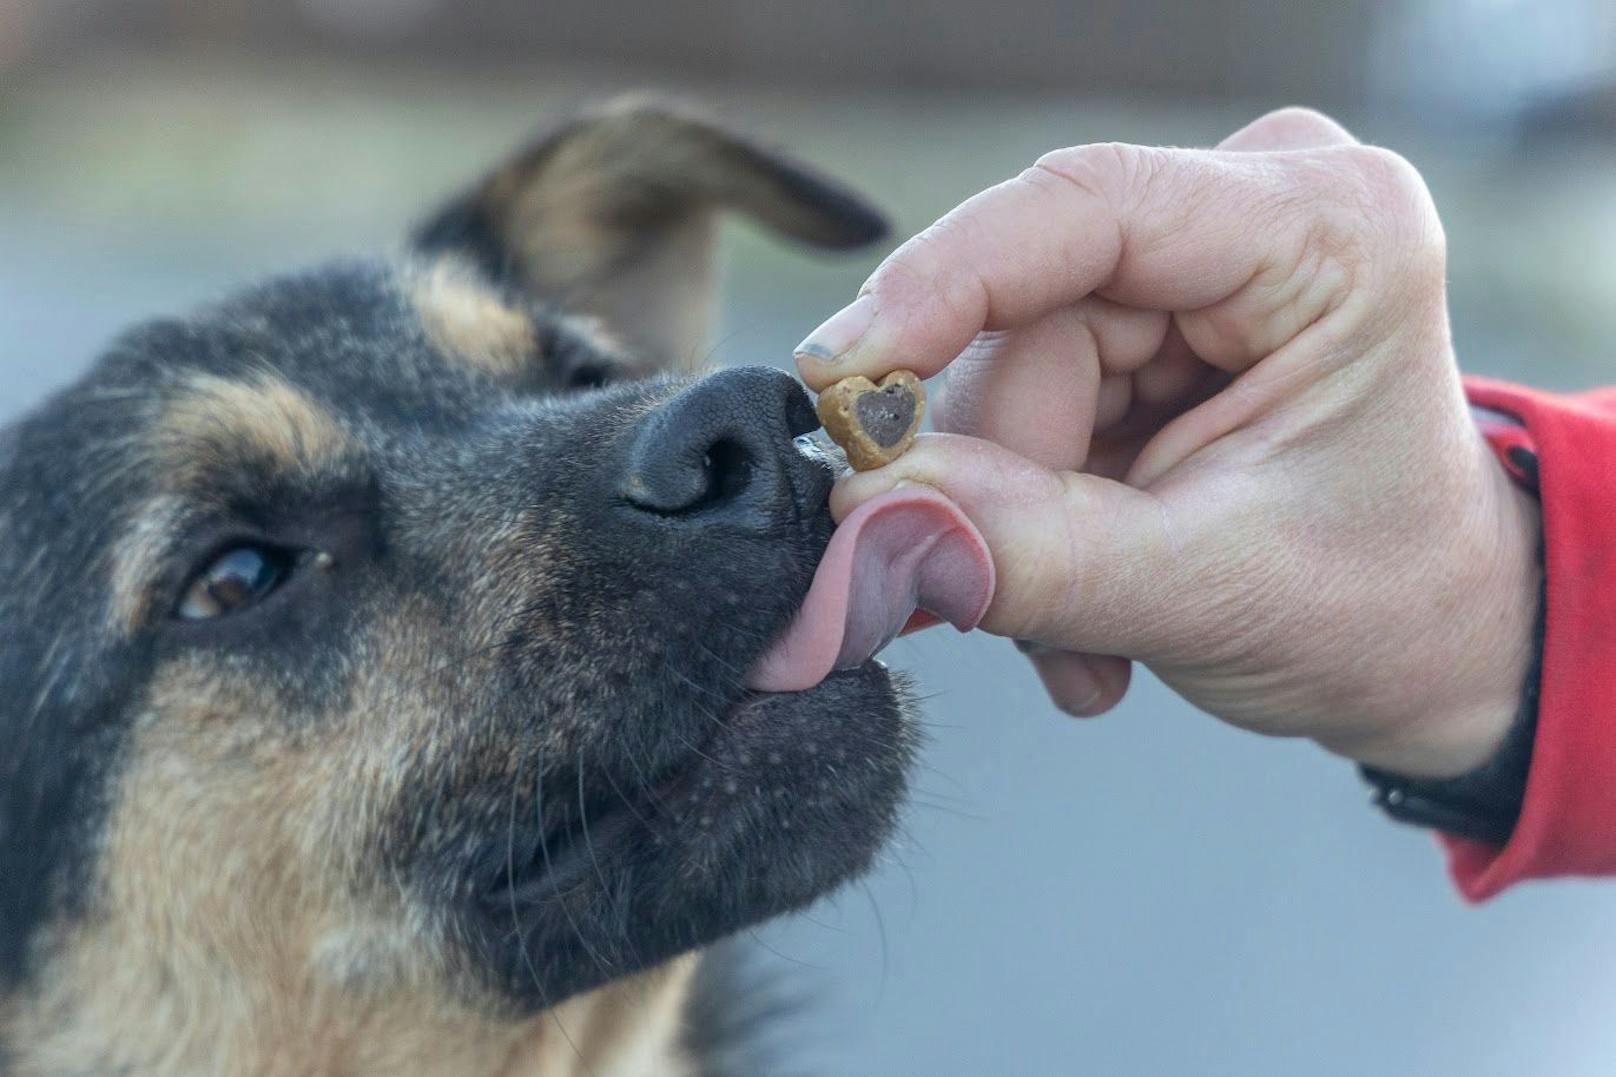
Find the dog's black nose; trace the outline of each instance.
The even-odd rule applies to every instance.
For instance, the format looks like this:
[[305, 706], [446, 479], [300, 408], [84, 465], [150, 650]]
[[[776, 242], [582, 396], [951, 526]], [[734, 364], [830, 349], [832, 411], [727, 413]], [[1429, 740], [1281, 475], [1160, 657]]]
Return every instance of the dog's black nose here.
[[772, 520], [779, 506], [792, 496], [790, 472], [804, 463], [791, 440], [820, 426], [805, 391], [787, 373], [767, 367], [743, 367], [715, 374], [683, 391], [645, 420], [629, 448], [626, 468], [618, 485], [619, 494], [638, 509], [668, 517], [761, 509], [764, 520]]

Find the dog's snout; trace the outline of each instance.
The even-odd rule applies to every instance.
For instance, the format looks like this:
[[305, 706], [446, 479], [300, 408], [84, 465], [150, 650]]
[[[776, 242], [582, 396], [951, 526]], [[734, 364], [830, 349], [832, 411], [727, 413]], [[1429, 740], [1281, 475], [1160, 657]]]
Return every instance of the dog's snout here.
[[621, 497], [640, 510], [665, 516], [708, 514], [741, 508], [771, 520], [793, 494], [788, 471], [797, 454], [791, 439], [818, 428], [818, 420], [804, 390], [789, 375], [769, 367], [745, 367], [718, 373], [685, 390], [646, 419], [634, 437], [618, 487]]

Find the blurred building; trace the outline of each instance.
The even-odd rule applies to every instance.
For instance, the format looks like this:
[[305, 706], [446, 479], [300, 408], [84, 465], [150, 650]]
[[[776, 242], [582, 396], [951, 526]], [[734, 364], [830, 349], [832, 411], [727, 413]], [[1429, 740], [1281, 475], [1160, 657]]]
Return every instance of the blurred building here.
[[357, 49], [442, 61], [520, 57], [711, 72], [715, 75], [780, 81], [832, 79], [884, 84], [1060, 88], [1089, 93], [1247, 96], [1304, 81], [1329, 98], [1353, 95], [1365, 73], [1360, 63], [1372, 24], [1373, 0], [1348, 0], [1312, 6], [1283, 0], [1012, 2], [988, 6], [974, 0], [822, 0], [816, 3], [727, 0], [648, 3], [640, 0], [302, 0], [3, 0], [19, 12], [12, 19], [42, 52], [86, 45], [157, 45], [174, 41], [266, 51], [323, 48]]
[[264, 55], [333, 51], [460, 65], [551, 60], [771, 83], [1049, 90], [1121, 98], [1296, 99], [1329, 106], [1375, 98], [1471, 119], [1511, 115], [1553, 99], [1567, 106], [1610, 85], [1616, 58], [1616, 3], [1605, 0], [1337, 0], [1321, 4], [1286, 0], [1009, 0], [989, 6], [973, 0], [820, 0], [810, 3], [767, 0], [479, 0], [0, 0], [0, 64], [58, 57], [83, 49], [197, 48]]

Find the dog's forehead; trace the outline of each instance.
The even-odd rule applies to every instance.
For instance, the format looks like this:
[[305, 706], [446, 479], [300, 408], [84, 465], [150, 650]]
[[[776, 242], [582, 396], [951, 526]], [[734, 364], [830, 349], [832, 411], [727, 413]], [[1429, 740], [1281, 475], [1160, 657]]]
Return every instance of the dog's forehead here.
[[370, 421], [452, 419], [459, 412], [542, 368], [546, 352], [554, 346], [563, 320], [558, 314], [509, 294], [452, 260], [340, 262], [270, 281], [180, 321], [160, 322], [125, 337], [120, 346], [135, 364], [147, 366], [152, 391], [168, 397], [198, 374], [245, 383], [273, 376], [337, 413], [363, 413]]
[[185, 317], [155, 320], [120, 335], [87, 374], [0, 433], [0, 527], [10, 553], [25, 552], [56, 533], [47, 552], [52, 562], [81, 543], [87, 556], [116, 535], [118, 521], [197, 443], [235, 442], [243, 449], [356, 445], [399, 431], [452, 430], [520, 392], [545, 391], [548, 367], [557, 353], [587, 351], [598, 346], [565, 312], [504, 291], [461, 263], [449, 259], [339, 262], [269, 281]]

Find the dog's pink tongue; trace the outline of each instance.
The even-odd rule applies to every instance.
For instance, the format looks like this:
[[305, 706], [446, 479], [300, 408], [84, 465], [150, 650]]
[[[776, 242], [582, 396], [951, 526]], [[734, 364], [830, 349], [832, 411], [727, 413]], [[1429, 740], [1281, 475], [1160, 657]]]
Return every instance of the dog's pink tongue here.
[[817, 684], [833, 671], [863, 664], [900, 633], [917, 610], [930, 611], [965, 632], [977, 626], [994, 595], [994, 567], [984, 539], [956, 505], [940, 493], [925, 487], [909, 487], [874, 498], [851, 513], [835, 531], [797, 616], [748, 676], [750, 687], [765, 691], [801, 691]]

